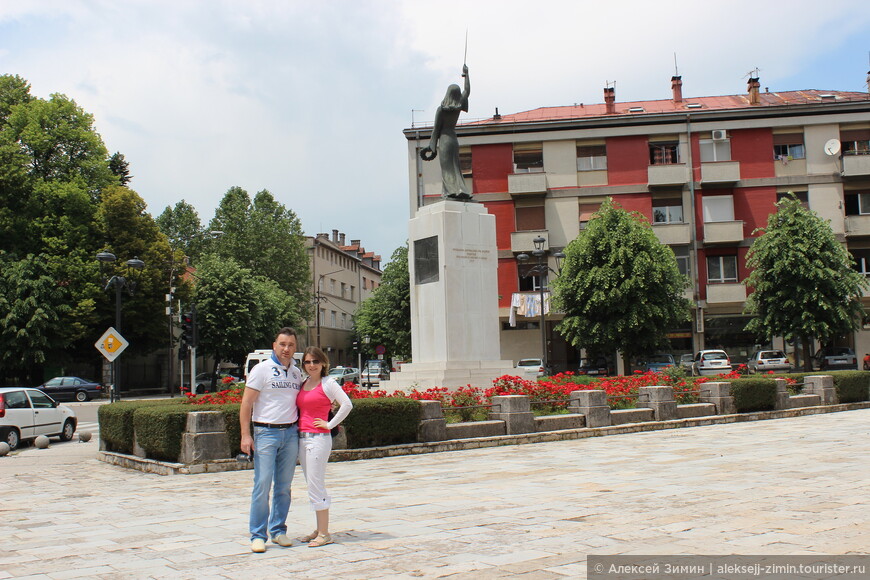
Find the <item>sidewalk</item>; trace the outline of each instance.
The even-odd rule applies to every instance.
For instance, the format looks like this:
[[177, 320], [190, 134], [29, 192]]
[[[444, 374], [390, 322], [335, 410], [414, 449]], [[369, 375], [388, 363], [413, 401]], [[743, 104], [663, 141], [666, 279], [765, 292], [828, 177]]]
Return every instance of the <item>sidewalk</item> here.
[[[0, 461], [0, 578], [476, 578], [583, 578], [589, 554], [865, 554], [870, 548], [870, 461], [870, 409], [852, 411], [756, 422], [330, 464], [327, 480], [334, 498], [331, 527], [336, 544], [320, 548], [268, 546], [266, 554], [251, 554], [247, 535], [247, 511], [252, 476], [250, 471], [166, 477], [125, 470], [78, 456], [96, 453], [96, 442], [55, 444], [48, 450], [29, 449]], [[289, 526], [291, 536], [306, 534], [314, 527], [301, 470], [297, 470]]]

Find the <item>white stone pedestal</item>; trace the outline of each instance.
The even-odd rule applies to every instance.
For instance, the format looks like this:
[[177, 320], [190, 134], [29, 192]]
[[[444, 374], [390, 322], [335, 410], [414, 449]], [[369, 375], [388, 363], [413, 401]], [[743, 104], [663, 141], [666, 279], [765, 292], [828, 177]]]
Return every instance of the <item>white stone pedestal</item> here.
[[495, 217], [487, 212], [483, 205], [445, 200], [419, 209], [409, 225], [409, 265], [411, 292], [412, 363], [403, 365], [401, 372], [393, 373], [390, 380], [382, 383], [382, 388], [389, 390], [424, 389], [435, 386], [453, 388], [469, 384], [479, 387], [489, 387], [493, 378], [512, 372], [512, 361], [500, 359], [497, 271], [497, 250], [495, 232]]

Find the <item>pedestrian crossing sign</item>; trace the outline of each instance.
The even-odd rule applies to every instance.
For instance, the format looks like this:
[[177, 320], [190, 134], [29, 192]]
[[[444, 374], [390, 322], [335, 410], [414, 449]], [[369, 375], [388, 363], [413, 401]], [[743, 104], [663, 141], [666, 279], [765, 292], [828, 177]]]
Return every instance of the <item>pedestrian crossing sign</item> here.
[[94, 345], [103, 355], [110, 362], [116, 358], [129, 346], [129, 342], [116, 330], [111, 326]]

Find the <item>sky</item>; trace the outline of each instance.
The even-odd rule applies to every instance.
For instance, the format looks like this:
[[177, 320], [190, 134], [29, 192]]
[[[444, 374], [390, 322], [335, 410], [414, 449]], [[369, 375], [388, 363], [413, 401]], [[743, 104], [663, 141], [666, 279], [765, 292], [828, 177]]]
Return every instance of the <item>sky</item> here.
[[253, 195], [264, 188], [299, 216], [307, 236], [337, 229], [385, 259], [407, 240], [409, 212], [407, 142], [401, 132], [413, 123], [429, 124], [448, 84], [458, 83], [465, 56], [471, 79], [470, 109], [459, 122], [522, 111], [543, 107], [602, 102], [604, 85], [616, 81], [616, 102], [670, 98], [670, 77], [678, 70], [686, 97], [745, 93], [747, 73], [758, 68], [761, 85], [772, 92], [805, 89], [865, 91], [870, 61], [870, 8], [865, 0], [818, 0], [709, 2], [613, 0], [462, 0], [417, 1], [369, 0], [0, 0], [0, 74], [18, 74], [29, 81], [37, 98], [63, 92], [91, 114], [110, 153], [121, 151], [129, 161], [133, 187], [155, 217], [182, 199], [195, 206], [205, 226], [227, 189], [238, 185]]

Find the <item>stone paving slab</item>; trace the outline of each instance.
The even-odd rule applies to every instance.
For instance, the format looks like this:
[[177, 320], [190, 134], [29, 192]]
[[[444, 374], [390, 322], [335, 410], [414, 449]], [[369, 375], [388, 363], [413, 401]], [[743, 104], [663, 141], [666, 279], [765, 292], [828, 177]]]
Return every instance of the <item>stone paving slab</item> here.
[[[265, 554], [251, 554], [247, 536], [247, 513], [252, 475], [249, 471], [163, 476], [127, 470], [95, 460], [97, 444], [54, 444], [47, 450], [31, 449], [0, 459], [0, 579], [13, 578], [414, 578], [583, 578], [589, 554], [850, 554], [870, 551], [870, 452], [870, 409], [780, 419], [511, 446], [335, 463], [330, 464], [327, 480], [334, 498], [332, 530], [338, 543], [314, 550], [301, 545], [285, 549], [270, 543]], [[291, 537], [309, 533], [313, 522], [300, 469], [293, 484], [294, 503], [288, 523]]]

